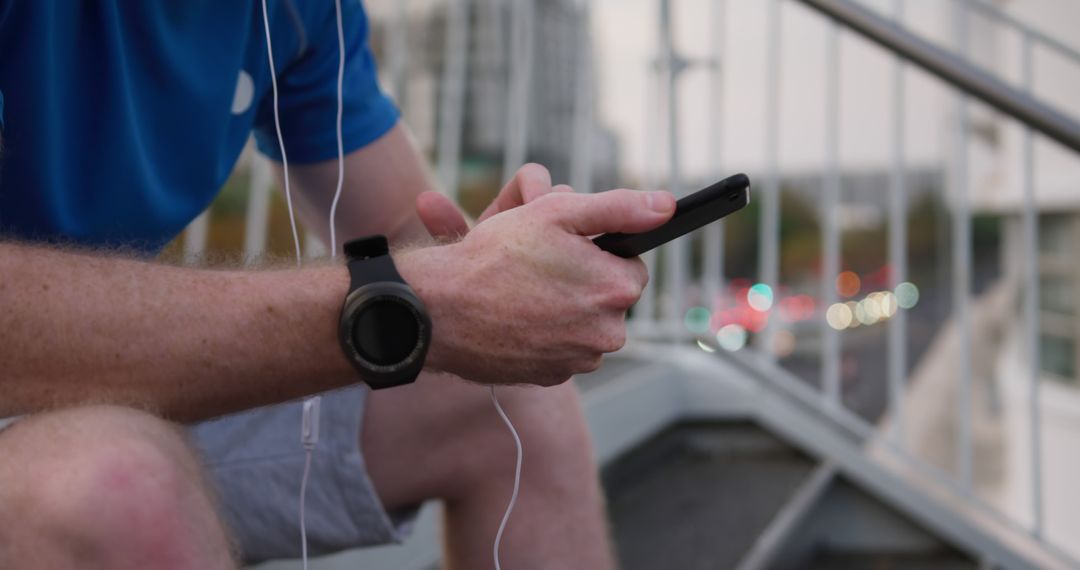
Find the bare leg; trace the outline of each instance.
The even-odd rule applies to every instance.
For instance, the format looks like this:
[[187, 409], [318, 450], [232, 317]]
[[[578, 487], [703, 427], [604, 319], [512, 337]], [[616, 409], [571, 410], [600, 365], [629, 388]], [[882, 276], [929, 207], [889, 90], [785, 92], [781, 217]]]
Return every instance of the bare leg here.
[[97, 569], [235, 569], [226, 535], [201, 480], [199, 466], [175, 427], [150, 415], [124, 408], [100, 406], [54, 412], [26, 418], [0, 434], [0, 568]]
[[[492, 543], [512, 490], [515, 450], [513, 440], [492, 406], [488, 388], [445, 376], [424, 375], [414, 385], [371, 393], [362, 436], [364, 452], [375, 487], [388, 508], [411, 505], [435, 498], [444, 500], [446, 508], [446, 564], [454, 570], [492, 567]], [[502, 541], [502, 562], [506, 568], [525, 569], [601, 570], [614, 567], [603, 505], [589, 438], [575, 389], [569, 384], [553, 388], [497, 387], [499, 399], [521, 435], [525, 451], [521, 494]]]

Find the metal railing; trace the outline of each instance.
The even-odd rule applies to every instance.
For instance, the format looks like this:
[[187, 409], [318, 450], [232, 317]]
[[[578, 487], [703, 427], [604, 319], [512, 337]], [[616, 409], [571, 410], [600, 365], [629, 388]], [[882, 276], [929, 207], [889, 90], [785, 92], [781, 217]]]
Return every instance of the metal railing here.
[[[893, 77], [892, 163], [888, 207], [889, 260], [892, 289], [907, 280], [907, 190], [905, 176], [905, 68], [913, 62], [956, 87], [953, 165], [952, 237], [953, 311], [960, 332], [956, 478], [923, 464], [960, 497], [994, 511], [974, 495], [973, 390], [971, 320], [972, 247], [968, 165], [970, 97], [992, 105], [1024, 125], [1022, 234], [1024, 255], [1023, 308], [1028, 374], [1032, 526], [1027, 530], [1040, 541], [1044, 531], [1039, 345], [1038, 219], [1034, 183], [1034, 136], [1036, 131], [1080, 153], [1080, 123], [1033, 96], [1033, 43], [1046, 45], [1080, 65], [1080, 57], [1067, 46], [982, 2], [954, 2], [953, 7], [955, 54], [903, 31], [904, 2], [894, 0], [891, 21], [844, 0], [803, 0], [808, 4], [873, 40], [895, 54]], [[776, 157], [780, 83], [781, 1], [768, 0], [766, 34], [768, 40], [766, 59], [765, 169], [754, 194], [763, 203], [759, 242], [760, 283], [777, 292], [778, 276], [779, 170]], [[823, 238], [821, 304], [829, 307], [837, 301], [833, 281], [840, 271], [840, 234], [836, 213], [841, 189], [841, 169], [838, 158], [839, 106], [839, 25], [832, 24], [827, 35], [826, 116], [826, 155], [822, 209]], [[1024, 83], [1017, 89], [966, 61], [968, 9], [975, 9], [1020, 32]], [[670, 152], [669, 187], [675, 191], [682, 187], [678, 165], [677, 75], [686, 65], [671, 45], [670, 2], [660, 1], [657, 83], [667, 90], [667, 135]], [[907, 382], [906, 313], [901, 310], [888, 324], [887, 362], [888, 404], [893, 429], [892, 442], [905, 462], [921, 463], [902, 448], [906, 413], [903, 405]], [[840, 333], [823, 320], [821, 409], [827, 414], [840, 407]], [[653, 329], [669, 331], [684, 309], [682, 281], [670, 276], [664, 284], [676, 283], [676, 289], [656, 293], [668, 299], [660, 319], [650, 311], [639, 313], [635, 328], [647, 334]], [[757, 339], [764, 358], [773, 359], [771, 318]], [[669, 271], [681, 272], [684, 261], [676, 244], [666, 249]], [[719, 251], [719, 235], [707, 237], [713, 251]], [[721, 284], [724, 275], [706, 275], [704, 280]], [[708, 271], [722, 267], [713, 259]]]
[[[1080, 153], [1080, 122], [1033, 96], [1033, 43], [1048, 46], [1079, 65], [1080, 59], [1072, 49], [984, 3], [959, 1], [952, 3], [953, 36], [957, 45], [951, 50], [930, 43], [903, 29], [904, 2], [894, 0], [891, 20], [846, 0], [801, 0], [805, 3], [894, 53], [892, 142], [893, 155], [889, 186], [888, 224], [891, 289], [907, 280], [906, 190], [904, 128], [907, 117], [904, 96], [905, 67], [915, 63], [954, 87], [955, 113], [951, 218], [953, 315], [959, 331], [956, 466], [955, 477], [923, 464], [962, 498], [995, 511], [974, 494], [972, 330], [972, 207], [969, 195], [969, 112], [972, 98], [992, 106], [1024, 125], [1023, 168], [1023, 312], [1028, 370], [1030, 457], [1031, 535], [1042, 541], [1044, 529], [1039, 349], [1038, 213], [1035, 200], [1033, 143], [1036, 131]], [[762, 204], [759, 244], [759, 282], [775, 293], [778, 289], [779, 170], [776, 157], [780, 83], [781, 0], [768, 0], [765, 37], [769, 38], [766, 50], [764, 174], [758, 182], [756, 196]], [[826, 117], [824, 180], [822, 203], [822, 276], [820, 300], [825, 307], [836, 303], [833, 281], [840, 270], [840, 233], [836, 214], [841, 190], [841, 167], [838, 160], [840, 50], [839, 45], [840, 25], [832, 24], [827, 32]], [[969, 12], [976, 9], [1021, 33], [1023, 84], [1016, 88], [980, 69], [966, 58]], [[921, 462], [902, 448], [906, 413], [903, 405], [907, 379], [905, 338], [907, 334], [906, 314], [901, 310], [888, 324], [888, 406], [893, 426], [892, 442], [905, 462]], [[671, 148], [670, 189], [681, 189], [677, 144], [676, 77], [686, 64], [671, 46], [670, 3], [660, 0], [659, 82], [665, 82], [668, 110], [667, 137]], [[821, 410], [826, 414], [840, 407], [840, 333], [822, 320], [822, 371]], [[674, 282], [677, 290], [657, 292], [667, 300], [659, 320], [648, 313], [638, 317], [637, 330], [672, 330], [672, 323], [686, 308], [682, 298], [685, 288], [674, 276], [665, 279], [665, 289]], [[774, 359], [772, 318], [758, 335], [757, 346], [766, 360]], [[675, 244], [666, 249], [667, 268], [684, 266]], [[706, 276], [718, 282], [723, 277]]]
[[[1042, 102], [1034, 95], [1033, 49], [1036, 43], [1054, 50], [1080, 69], [1080, 52], [981, 0], [957, 0], [952, 3], [954, 37], [957, 45], [952, 52], [926, 41], [903, 29], [903, 0], [893, 0], [894, 12], [891, 20], [848, 0], [801, 0], [805, 3], [866, 37], [956, 87], [955, 191], [953, 209], [953, 293], [956, 317], [961, 329], [960, 358], [961, 395], [959, 399], [958, 478], [963, 492], [971, 494], [973, 483], [971, 332], [970, 304], [971, 284], [971, 212], [969, 200], [968, 121], [971, 96], [994, 107], [1023, 124], [1022, 228], [1023, 242], [1023, 313], [1028, 364], [1029, 430], [1032, 519], [1031, 534], [1041, 538], [1044, 530], [1044, 509], [1040, 393], [1041, 368], [1039, 343], [1040, 327], [1038, 213], [1035, 196], [1034, 140], [1036, 131], [1080, 154], [1080, 121]], [[967, 60], [970, 12], [977, 12], [1020, 34], [1021, 86], [1013, 87]], [[897, 369], [900, 359], [903, 313], [890, 330], [890, 395], [902, 424]], [[895, 265], [906, 259], [901, 221], [890, 216], [890, 258]], [[902, 157], [894, 164], [891, 215], [903, 210]], [[894, 109], [894, 134], [902, 138], [903, 107]], [[898, 63], [894, 86], [897, 100], [902, 96], [902, 63]]]
[[[842, 270], [840, 209], [843, 187], [840, 141], [841, 34], [848, 28], [873, 40], [893, 55], [891, 81], [892, 102], [889, 132], [891, 153], [887, 187], [887, 260], [891, 291], [908, 280], [908, 233], [909, 188], [905, 127], [909, 115], [905, 88], [909, 65], [918, 65], [955, 87], [952, 223], [952, 298], [960, 339], [956, 477], [936, 473], [957, 500], [982, 504], [973, 491], [971, 287], [972, 275], [971, 205], [968, 196], [968, 110], [971, 97], [992, 105], [1024, 125], [1022, 230], [1024, 338], [1027, 344], [1032, 518], [1031, 535], [1043, 541], [1044, 505], [1041, 470], [1039, 328], [1038, 219], [1035, 192], [1034, 142], [1037, 132], [1080, 153], [1080, 122], [1034, 97], [1033, 46], [1046, 46], [1080, 65], [1080, 53], [980, 0], [953, 1], [954, 49], [939, 47], [904, 30], [905, 1], [893, 0], [888, 18], [847, 0], [797, 0], [831, 18], [826, 35], [824, 163], [822, 167], [820, 308], [816, 314], [820, 329], [821, 388], [814, 394], [820, 411], [886, 441], [902, 462], [921, 463], [903, 448], [908, 421], [904, 403], [908, 387], [908, 319], [903, 309], [888, 320], [886, 347], [886, 401], [891, 433], [877, 433], [877, 427], [842, 410], [841, 332], [827, 322], [825, 309], [840, 302], [834, 282]], [[441, 68], [436, 157], [438, 179], [447, 193], [456, 197], [460, 179], [472, 30], [474, 10], [509, 10], [509, 64], [502, 176], [504, 180], [529, 157], [530, 107], [536, 58], [536, 38], [545, 32], [533, 27], [538, 0], [446, 0], [445, 64]], [[646, 165], [647, 186], [665, 186], [680, 197], [686, 186], [682, 168], [679, 93], [681, 74], [696, 65], [709, 69], [709, 147], [715, 177], [725, 173], [720, 133], [725, 123], [723, 114], [725, 1], [715, 0], [710, 6], [713, 31], [708, 58], [697, 62], [681, 55], [675, 45], [673, 0], [657, 0], [656, 22], [659, 41], [655, 61], [648, 62], [652, 75], [646, 159], [667, 155], [667, 184], [658, 184], [658, 165]], [[653, 275], [662, 274], [662, 287], [650, 286], [635, 311], [630, 330], [638, 337], [683, 342], [688, 336], [682, 322], [690, 286], [699, 286], [706, 299], [715, 299], [726, 287], [723, 224], [712, 225], [704, 234], [701, 248], [694, 250], [682, 239], [644, 257]], [[778, 299], [780, 288], [780, 106], [784, 0], [766, 0], [766, 49], [763, 169], [756, 181], [754, 199], [761, 204], [757, 279]], [[557, 87], [574, 90], [574, 120], [571, 163], [572, 180], [579, 190], [590, 191], [595, 129], [595, 69], [589, 29], [591, 0], [564, 1], [575, 5], [582, 22], [579, 32], [580, 64], [574, 85]], [[973, 9], [1021, 33], [1022, 85], [1010, 86], [965, 59], [968, 17]], [[266, 244], [271, 179], [269, 165], [259, 157], [253, 163], [243, 250], [246, 258], [258, 258]], [[408, 3], [395, 0], [395, 16], [387, 22], [389, 54], [407, 50]], [[208, 223], [204, 214], [186, 232], [184, 252], [192, 259], [205, 248]], [[768, 318], [754, 345], [766, 361], [775, 360], [775, 318]], [[408, 62], [394, 58], [388, 66], [389, 83], [400, 97], [407, 86]], [[700, 261], [700, 279], [690, 273], [693, 262]], [[661, 138], [668, 142], [665, 153], [656, 152]]]

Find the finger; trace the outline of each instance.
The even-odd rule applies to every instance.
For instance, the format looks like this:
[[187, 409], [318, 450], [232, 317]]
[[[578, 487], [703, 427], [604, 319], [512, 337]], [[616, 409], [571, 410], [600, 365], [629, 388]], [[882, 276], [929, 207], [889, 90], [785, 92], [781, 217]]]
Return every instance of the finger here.
[[621, 312], [626, 310], [638, 301], [648, 283], [648, 272], [640, 258], [624, 259], [612, 259], [612, 264], [604, 264], [603, 270], [607, 280], [603, 305]]
[[646, 265], [640, 257], [636, 257], [627, 260], [632, 279], [639, 283], [642, 290], [649, 284], [650, 276]]
[[659, 226], [670, 219], [675, 209], [675, 199], [669, 192], [644, 192], [628, 190], [614, 190], [595, 194], [561, 194], [551, 197], [547, 203], [556, 222], [568, 230], [583, 236], [590, 236], [608, 232], [635, 233], [647, 231]]
[[457, 206], [446, 196], [436, 192], [429, 191], [419, 195], [416, 200], [416, 207], [417, 213], [422, 222], [432, 236], [439, 239], [453, 239], [467, 234], [469, 230], [466, 218]]
[[482, 221], [498, 213], [518, 207], [552, 191], [550, 174], [547, 169], [540, 165], [530, 163], [521, 167], [514, 176], [500, 192], [494, 201], [482, 213], [478, 221]]
[[538, 164], [529, 163], [523, 166], [518, 172], [516, 177], [519, 181], [519, 185], [521, 204], [526, 204], [542, 196], [552, 192], [552, 183], [550, 173], [546, 168]]
[[552, 192], [558, 192], [571, 193], [575, 191], [571, 186], [564, 184], [560, 184], [552, 187]]

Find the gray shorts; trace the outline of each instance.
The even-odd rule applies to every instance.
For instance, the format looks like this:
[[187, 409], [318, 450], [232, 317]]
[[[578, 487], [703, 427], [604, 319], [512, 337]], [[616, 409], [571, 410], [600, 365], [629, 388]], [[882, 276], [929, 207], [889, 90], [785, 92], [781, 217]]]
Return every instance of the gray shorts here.
[[[251, 563], [274, 558], [295, 558], [300, 557], [299, 493], [305, 458], [300, 436], [302, 402], [298, 401], [248, 411], [196, 425], [191, 428], [193, 443], [202, 454], [208, 475], [216, 491], [221, 510], [245, 561]], [[383, 507], [368, 476], [359, 443], [361, 423], [368, 388], [361, 385], [325, 393], [321, 403], [319, 442], [314, 451], [306, 497], [306, 524], [309, 554], [320, 555], [355, 547], [401, 541], [410, 529], [417, 509], [388, 513]]]

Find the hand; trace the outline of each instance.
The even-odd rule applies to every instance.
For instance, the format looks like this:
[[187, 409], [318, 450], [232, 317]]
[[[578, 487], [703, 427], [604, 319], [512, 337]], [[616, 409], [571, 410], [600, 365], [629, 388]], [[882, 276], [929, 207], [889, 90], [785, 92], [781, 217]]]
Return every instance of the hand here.
[[[552, 186], [550, 174], [546, 168], [537, 164], [527, 164], [522, 166], [481, 215], [477, 222], [482, 222], [494, 215], [531, 202], [544, 195], [554, 192], [573, 192], [568, 185]], [[469, 232], [469, 225], [463, 213], [448, 197], [437, 192], [425, 192], [418, 196], [416, 202], [417, 213], [431, 235], [437, 239], [452, 240], [460, 238]]]
[[415, 288], [433, 316], [434, 338], [428, 365], [483, 383], [527, 383], [550, 385], [561, 383], [574, 374], [592, 371], [600, 365], [602, 355], [622, 348], [626, 335], [624, 312], [638, 299], [649, 278], [641, 259], [622, 259], [598, 249], [588, 237], [605, 232], [643, 232], [667, 222], [675, 210], [675, 200], [669, 193], [616, 190], [598, 194], [548, 193], [524, 205], [496, 213], [475, 227], [461, 242], [404, 252], [397, 261], [404, 278]]

